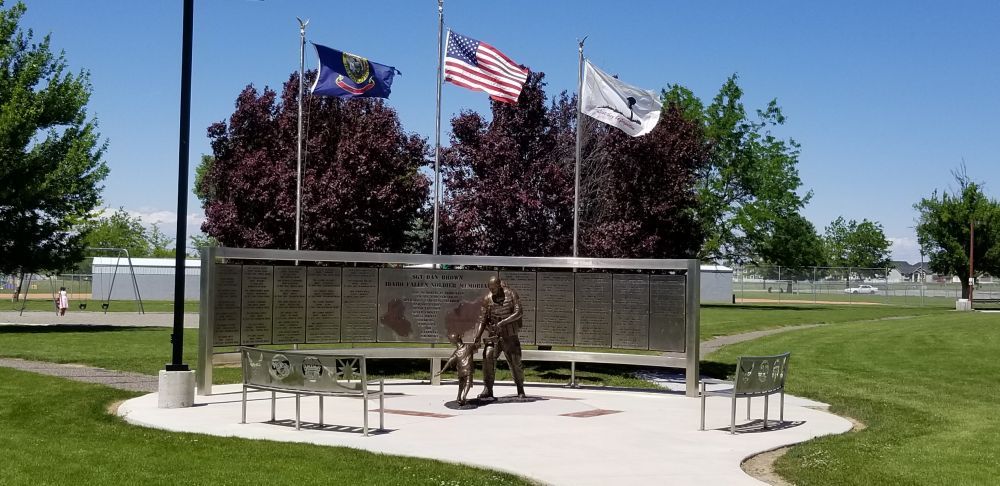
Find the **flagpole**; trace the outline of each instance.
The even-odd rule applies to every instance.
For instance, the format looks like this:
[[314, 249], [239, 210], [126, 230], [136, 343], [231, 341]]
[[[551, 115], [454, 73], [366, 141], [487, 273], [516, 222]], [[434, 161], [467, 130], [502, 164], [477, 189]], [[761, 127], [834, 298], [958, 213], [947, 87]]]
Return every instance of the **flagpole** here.
[[438, 54], [436, 100], [435, 164], [434, 171], [434, 204], [432, 255], [438, 255], [438, 236], [440, 188], [440, 158], [441, 146], [440, 142], [441, 130], [441, 107], [442, 85], [443, 42], [443, 4], [444, 0], [438, 0], [439, 27], [438, 36]]
[[308, 20], [304, 21], [297, 17], [300, 27], [300, 61], [298, 95], [298, 124], [297, 147], [296, 199], [295, 247], [296, 252], [300, 249], [301, 196], [302, 163], [303, 143], [303, 90], [305, 31], [305, 29], [309, 22]]
[[576, 132], [575, 169], [574, 200], [574, 208], [573, 219], [574, 223], [573, 234], [573, 258], [578, 256], [579, 203], [580, 169], [581, 164], [582, 140], [582, 125], [583, 121], [582, 108], [582, 95], [584, 59], [583, 54], [584, 44], [586, 37], [578, 41], [579, 62], [578, 81], [578, 98]]

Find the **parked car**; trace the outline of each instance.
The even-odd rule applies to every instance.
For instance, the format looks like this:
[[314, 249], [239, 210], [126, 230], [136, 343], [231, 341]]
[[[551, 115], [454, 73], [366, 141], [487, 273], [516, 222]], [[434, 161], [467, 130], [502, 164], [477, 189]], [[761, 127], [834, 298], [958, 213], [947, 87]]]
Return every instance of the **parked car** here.
[[860, 285], [856, 287], [845, 288], [844, 292], [850, 294], [874, 294], [878, 292], [879, 288], [869, 285]]

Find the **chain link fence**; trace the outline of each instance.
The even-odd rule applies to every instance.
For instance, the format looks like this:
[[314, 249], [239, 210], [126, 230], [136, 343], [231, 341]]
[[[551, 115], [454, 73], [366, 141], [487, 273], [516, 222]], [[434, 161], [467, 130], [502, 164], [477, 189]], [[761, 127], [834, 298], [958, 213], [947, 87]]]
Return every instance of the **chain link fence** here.
[[[892, 268], [819, 267], [797, 268], [749, 265], [733, 267], [733, 290], [736, 303], [756, 303], [775, 302], [800, 303], [884, 304], [919, 306], [937, 306], [954, 307], [955, 301], [962, 297], [962, 284], [951, 278], [919, 273], [904, 275]], [[977, 280], [974, 298], [1000, 298], [1000, 283], [989, 276]]]

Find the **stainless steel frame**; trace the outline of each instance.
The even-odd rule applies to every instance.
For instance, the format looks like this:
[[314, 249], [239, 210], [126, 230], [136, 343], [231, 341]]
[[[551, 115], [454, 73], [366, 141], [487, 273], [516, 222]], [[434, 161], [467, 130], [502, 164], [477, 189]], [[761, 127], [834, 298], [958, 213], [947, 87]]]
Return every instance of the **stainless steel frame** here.
[[[685, 271], [686, 277], [686, 328], [684, 353], [663, 353], [657, 356], [645, 355], [628, 355], [610, 352], [553, 352], [549, 351], [525, 352], [524, 359], [570, 362], [574, 372], [576, 362], [616, 363], [670, 367], [683, 367], [686, 372], [686, 396], [698, 398], [700, 299], [700, 262], [695, 259], [619, 259], [556, 257], [518, 257], [442, 255], [278, 250], [270, 249], [246, 249], [219, 247], [210, 247], [202, 250], [201, 295], [198, 368], [196, 374], [198, 394], [206, 396], [212, 394], [212, 368], [214, 349], [212, 338], [214, 334], [215, 309], [211, 288], [214, 276], [214, 263], [221, 259], [380, 264], [476, 266], [482, 267], [600, 269]], [[432, 370], [436, 360], [446, 358], [451, 350], [443, 348], [370, 348], [367, 357], [405, 357], [413, 353], [415, 357], [432, 359]], [[431, 353], [427, 351], [440, 351], [444, 353]], [[386, 351], [376, 353], [376, 349]]]

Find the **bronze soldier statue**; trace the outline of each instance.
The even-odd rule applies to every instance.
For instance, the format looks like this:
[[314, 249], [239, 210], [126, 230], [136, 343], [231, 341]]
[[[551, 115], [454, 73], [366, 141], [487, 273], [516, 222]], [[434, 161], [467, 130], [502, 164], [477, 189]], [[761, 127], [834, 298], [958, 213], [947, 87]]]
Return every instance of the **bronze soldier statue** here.
[[518, 398], [525, 398], [523, 371], [521, 361], [522, 353], [518, 333], [522, 324], [521, 320], [523, 313], [518, 294], [497, 276], [489, 278], [488, 285], [489, 291], [483, 300], [479, 328], [474, 342], [479, 343], [482, 339], [483, 353], [483, 372], [484, 390], [479, 394], [480, 399], [494, 398], [493, 393], [496, 362], [500, 352], [504, 352], [516, 385]]

